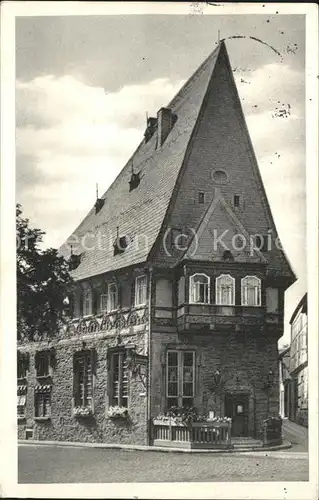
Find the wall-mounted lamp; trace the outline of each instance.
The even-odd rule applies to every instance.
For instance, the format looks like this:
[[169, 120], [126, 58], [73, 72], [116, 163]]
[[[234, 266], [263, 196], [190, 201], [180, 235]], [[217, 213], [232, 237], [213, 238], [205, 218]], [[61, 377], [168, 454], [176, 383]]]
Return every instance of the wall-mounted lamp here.
[[274, 384], [274, 374], [271, 368], [270, 368], [267, 375], [266, 379], [265, 388], [268, 389], [272, 388]]
[[221, 373], [219, 369], [216, 369], [212, 376], [212, 388], [213, 390], [217, 388], [220, 385], [221, 381]]

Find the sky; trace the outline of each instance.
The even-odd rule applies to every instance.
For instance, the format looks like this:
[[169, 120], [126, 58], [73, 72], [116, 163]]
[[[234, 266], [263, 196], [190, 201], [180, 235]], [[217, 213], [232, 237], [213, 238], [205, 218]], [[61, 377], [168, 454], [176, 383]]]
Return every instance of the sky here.
[[[100, 196], [106, 191], [142, 139], [146, 123], [146, 115], [155, 116], [158, 109], [166, 105], [217, 44], [218, 37], [225, 39], [239, 94], [266, 191], [281, 241], [298, 280], [285, 294], [285, 334], [279, 344], [289, 343], [289, 320], [306, 287], [305, 113], [305, 34], [304, 17], [299, 15], [208, 15], [204, 14], [191, 15], [133, 15], [16, 17], [16, 201], [20, 203], [31, 224], [46, 231], [44, 246], [59, 247], [70, 235], [95, 203], [97, 182]], [[234, 35], [247, 38], [231, 39]], [[248, 37], [258, 38], [263, 44]]]

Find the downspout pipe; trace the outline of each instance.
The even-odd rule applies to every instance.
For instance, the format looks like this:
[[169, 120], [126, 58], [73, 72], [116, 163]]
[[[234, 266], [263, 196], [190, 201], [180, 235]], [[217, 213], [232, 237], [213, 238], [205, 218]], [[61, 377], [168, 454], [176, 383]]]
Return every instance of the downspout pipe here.
[[153, 285], [153, 268], [149, 268], [149, 295], [148, 328], [148, 361], [147, 394], [147, 421], [148, 441], [148, 445], [150, 445], [152, 441], [152, 433], [151, 410], [151, 382], [152, 384], [151, 375], [151, 368], [152, 362], [151, 364], [152, 354], [152, 307]]

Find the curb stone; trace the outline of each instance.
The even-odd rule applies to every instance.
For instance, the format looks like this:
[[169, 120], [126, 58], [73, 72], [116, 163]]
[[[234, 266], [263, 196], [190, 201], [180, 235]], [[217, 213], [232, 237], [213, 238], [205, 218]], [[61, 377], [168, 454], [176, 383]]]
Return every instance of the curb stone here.
[[292, 445], [289, 441], [285, 441], [280, 445], [269, 447], [259, 447], [224, 449], [191, 449], [173, 448], [155, 446], [139, 445], [119, 444], [95, 443], [59, 441], [18, 440], [18, 445], [46, 446], [65, 447], [75, 447], [109, 449], [117, 449], [129, 451], [145, 451], [171, 453], [169, 452], [180, 453], [206, 453], [214, 454], [218, 453], [221, 454], [240, 453], [278, 451], [288, 449], [292, 447]]

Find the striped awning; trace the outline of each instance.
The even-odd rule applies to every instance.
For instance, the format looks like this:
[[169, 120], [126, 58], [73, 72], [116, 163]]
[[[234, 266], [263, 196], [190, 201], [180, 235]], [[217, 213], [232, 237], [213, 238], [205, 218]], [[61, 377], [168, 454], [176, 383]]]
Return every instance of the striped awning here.
[[23, 393], [27, 391], [27, 385], [19, 385], [17, 388], [18, 393]]
[[35, 392], [40, 392], [44, 393], [42, 392], [47, 392], [51, 391], [52, 387], [52, 385], [36, 385], [35, 388]]

